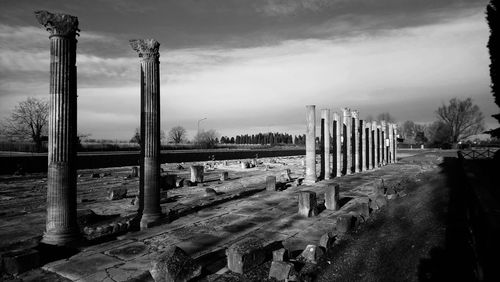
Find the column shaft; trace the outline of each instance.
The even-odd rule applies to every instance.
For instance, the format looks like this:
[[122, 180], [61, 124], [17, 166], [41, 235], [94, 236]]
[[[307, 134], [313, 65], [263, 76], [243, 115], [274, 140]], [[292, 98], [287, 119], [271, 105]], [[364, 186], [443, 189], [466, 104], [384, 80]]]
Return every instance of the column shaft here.
[[364, 121], [363, 120], [359, 120], [359, 126], [360, 144], [361, 142], [360, 149], [360, 153], [359, 157], [360, 163], [360, 170], [364, 171], [365, 170], [367, 169], [366, 164], [366, 136], [365, 132]]
[[342, 110], [343, 112], [343, 165], [344, 163], [343, 172], [346, 175], [350, 175], [352, 172], [352, 123], [351, 112], [349, 108], [345, 108]]
[[376, 122], [374, 122], [372, 123], [373, 135], [373, 167], [378, 167], [379, 165], [379, 131]]
[[51, 34], [50, 39], [50, 88], [48, 142], [47, 202], [46, 230], [41, 241], [48, 244], [65, 245], [80, 238], [77, 222], [76, 183], [76, 158], [77, 124], [76, 51], [78, 24], [78, 18], [69, 15], [53, 14], [43, 10], [34, 13], [40, 24], [44, 25]]
[[317, 181], [316, 170], [316, 126], [315, 122], [316, 120], [315, 109], [315, 105], [307, 105], [306, 108], [306, 157], [305, 161], [306, 163], [306, 173], [304, 181], [307, 183], [314, 183]]
[[324, 123], [323, 130], [323, 136], [324, 136], [323, 140], [324, 144], [323, 143], [324, 165], [323, 163], [324, 169], [324, 175], [323, 175], [325, 180], [330, 179], [332, 173], [331, 169], [330, 160], [330, 150], [331, 142], [330, 138], [331, 118], [330, 110], [328, 109], [322, 109], [322, 122]]
[[352, 136], [353, 140], [352, 141], [353, 167], [353, 171], [356, 173], [360, 172], [360, 143], [359, 122], [359, 115], [358, 111], [352, 111]]
[[370, 122], [367, 122], [366, 124], [365, 133], [366, 131], [367, 147], [367, 169], [373, 169], [373, 161], [372, 163], [373, 150], [372, 146], [373, 140], [372, 142], [373, 137], [372, 130], [372, 126]]
[[334, 159], [334, 165], [335, 165], [334, 169], [335, 175], [336, 177], [340, 177], [342, 173], [342, 157], [341, 151], [342, 153], [341, 138], [341, 133], [342, 123], [338, 113], [336, 112], [333, 114], [334, 118], [334, 127], [333, 131], [334, 135], [334, 148], [335, 152]]

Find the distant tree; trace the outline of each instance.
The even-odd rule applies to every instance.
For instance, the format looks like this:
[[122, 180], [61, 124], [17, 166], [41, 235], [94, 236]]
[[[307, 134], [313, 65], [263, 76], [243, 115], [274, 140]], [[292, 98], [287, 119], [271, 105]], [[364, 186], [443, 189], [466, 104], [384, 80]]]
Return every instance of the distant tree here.
[[186, 138], [187, 133], [185, 128], [181, 126], [176, 126], [172, 128], [171, 128], [168, 134], [168, 141], [177, 144], [184, 142]]
[[377, 121], [381, 121], [383, 120], [387, 122], [388, 123], [392, 123], [396, 122], [396, 119], [387, 112], [383, 113], [382, 113], [377, 116]]
[[432, 145], [437, 146], [441, 146], [444, 144], [449, 144], [452, 142], [451, 135], [452, 137], [451, 131], [452, 133], [451, 129], [447, 124], [442, 121], [439, 120], [434, 122], [427, 127], [427, 130], [426, 135], [429, 136], [429, 141]]
[[454, 98], [450, 100], [448, 105], [443, 104], [436, 112], [440, 121], [447, 125], [450, 131], [450, 142], [455, 144], [459, 141], [468, 137], [479, 133], [484, 130], [484, 117], [478, 106], [473, 104], [471, 97], [464, 100]]
[[[488, 24], [490, 28], [490, 35], [489, 40], [487, 46], [489, 50], [491, 64], [490, 65], [491, 91], [493, 95], [496, 105], [500, 107], [500, 66], [499, 62], [500, 58], [500, 21], [499, 0], [491, 0], [487, 6], [486, 17]], [[498, 128], [488, 131], [493, 137], [500, 138], [500, 127], [496, 127]], [[493, 117], [500, 123], [500, 113], [493, 115]], [[497, 155], [500, 155], [498, 152]]]
[[25, 139], [30, 139], [35, 143], [36, 151], [41, 152], [44, 137], [47, 133], [49, 110], [49, 104], [45, 99], [41, 99], [30, 97], [25, 100], [20, 102], [17, 106], [15, 106], [9, 117], [5, 119], [2, 127], [5, 135]]
[[210, 148], [214, 148], [218, 142], [218, 134], [215, 130], [211, 129], [207, 131], [202, 131], [197, 134], [194, 139], [194, 143], [200, 147], [206, 149]]
[[130, 141], [130, 143], [135, 143], [140, 144], [141, 142], [141, 135], [140, 130], [141, 129], [137, 128], [136, 127], [135, 132], [133, 136]]

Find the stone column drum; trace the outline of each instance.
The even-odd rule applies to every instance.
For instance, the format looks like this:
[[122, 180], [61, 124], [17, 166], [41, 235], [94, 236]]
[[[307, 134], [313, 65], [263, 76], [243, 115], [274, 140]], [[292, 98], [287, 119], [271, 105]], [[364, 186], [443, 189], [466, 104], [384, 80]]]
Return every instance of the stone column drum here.
[[190, 180], [191, 182], [202, 183], [204, 178], [204, 166], [202, 165], [194, 165], [190, 167], [190, 172], [191, 172], [190, 176]]
[[144, 116], [144, 135], [140, 137], [144, 140], [144, 176], [144, 191], [144, 206], [140, 224], [141, 228], [146, 228], [161, 218], [160, 195], [160, 80], [159, 51], [159, 42], [154, 39], [140, 39], [136, 40], [130, 40], [131, 48], [136, 51], [141, 59], [141, 94], [144, 103], [141, 116]]
[[340, 177], [342, 172], [342, 161], [341, 154], [342, 150], [341, 143], [341, 135], [342, 123], [338, 113], [334, 111], [333, 116], [334, 120], [333, 129], [334, 149], [335, 151], [333, 165], [334, 163], [334, 167], [333, 172], [334, 172], [336, 177]]
[[39, 23], [45, 27], [50, 34], [50, 103], [48, 137], [47, 204], [46, 229], [42, 239], [43, 243], [58, 245], [65, 245], [76, 240], [80, 237], [77, 221], [76, 180], [76, 153], [77, 131], [77, 95], [76, 52], [78, 29], [78, 18], [70, 15], [52, 13], [45, 11], [36, 11], [35, 15]]
[[367, 122], [365, 126], [366, 139], [367, 153], [366, 161], [367, 163], [366, 165], [368, 170], [373, 169], [372, 154], [373, 156], [372, 141], [373, 136], [372, 131], [372, 126], [370, 122]]
[[365, 132], [364, 121], [363, 120], [359, 120], [359, 125], [360, 145], [360, 152], [359, 154], [360, 170], [363, 170], [361, 171], [367, 170], [366, 163], [366, 136]]
[[386, 131], [387, 124], [386, 121], [383, 120], [380, 122], [381, 124], [381, 164], [383, 165], [387, 164], [387, 159], [386, 140], [387, 136]]
[[345, 175], [350, 175], [352, 172], [352, 149], [351, 151], [352, 131], [351, 110], [348, 108], [342, 108], [343, 116], [343, 162], [344, 168], [343, 166], [343, 171]]
[[330, 137], [330, 130], [331, 118], [330, 109], [322, 109], [321, 113], [322, 117], [322, 119], [324, 122], [324, 128], [323, 134], [324, 138], [323, 142], [324, 150], [323, 148], [324, 154], [324, 179], [326, 180], [330, 179], [332, 173], [330, 163], [330, 146], [331, 142]]
[[379, 165], [379, 134], [378, 127], [375, 121], [372, 123], [373, 139], [373, 167], [378, 167]]
[[359, 173], [360, 171], [360, 148], [359, 143], [360, 145], [359, 139], [360, 141], [359, 128], [359, 113], [356, 109], [351, 112], [352, 118], [352, 145], [353, 153], [352, 151], [354, 173]]
[[317, 181], [316, 170], [316, 123], [315, 105], [307, 105], [306, 108], [306, 160], [305, 158], [306, 166], [306, 173], [304, 181], [307, 184], [315, 183]]

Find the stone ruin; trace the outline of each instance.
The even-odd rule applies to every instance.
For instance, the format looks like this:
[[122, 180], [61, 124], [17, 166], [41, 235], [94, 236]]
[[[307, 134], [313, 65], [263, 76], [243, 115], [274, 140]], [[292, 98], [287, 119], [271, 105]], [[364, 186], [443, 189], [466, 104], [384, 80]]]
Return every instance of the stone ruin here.
[[[77, 220], [76, 177], [76, 160], [77, 96], [76, 37], [79, 31], [77, 17], [38, 10], [35, 14], [37, 19], [50, 33], [50, 85], [49, 152], [46, 229], [41, 242], [51, 245], [70, 245], [81, 238]], [[342, 115], [327, 108], [321, 111], [320, 154], [321, 158], [319, 179], [316, 170], [316, 111], [314, 105], [307, 105], [306, 110], [306, 144], [304, 184], [314, 184], [320, 179], [326, 180], [364, 171], [397, 162], [396, 124], [384, 122], [365, 122], [359, 119], [359, 113], [348, 108], [341, 109]], [[131, 178], [140, 175], [137, 219], [142, 230], [161, 223], [163, 216], [160, 204], [161, 194], [160, 149], [160, 113], [159, 42], [153, 39], [130, 39], [131, 48], [137, 52], [140, 59], [141, 107], [141, 149], [140, 168], [134, 168]], [[159, 258], [153, 261], [151, 272], [154, 278], [175, 280], [177, 275], [186, 280], [200, 275], [202, 267], [195, 264], [188, 266], [184, 262], [193, 262], [186, 253], [177, 247], [171, 247]], [[237, 273], [242, 273], [264, 262], [268, 249], [260, 239], [248, 238], [237, 242], [226, 249], [227, 268]], [[282, 280], [298, 279], [299, 274], [289, 260], [287, 250], [282, 248], [274, 251], [269, 276]], [[316, 264], [331, 247], [336, 235], [332, 233], [325, 233], [317, 244], [307, 245], [297, 259], [303, 262]], [[308, 190], [298, 192], [298, 213], [304, 217], [313, 217], [319, 214], [316, 192]], [[336, 212], [339, 208], [339, 184], [327, 188], [325, 194], [325, 208]], [[351, 229], [357, 215], [344, 215], [336, 218], [337, 231], [342, 232]], [[191, 166], [191, 182], [203, 183], [204, 166]], [[266, 176], [266, 190], [272, 192], [280, 190], [275, 176]], [[125, 197], [127, 190], [110, 190], [109, 198]], [[220, 181], [226, 181], [229, 177], [227, 172], [220, 175]], [[286, 181], [292, 181], [289, 170], [285, 174]], [[206, 189], [206, 193], [215, 196], [218, 192]], [[251, 163], [241, 162], [242, 168], [248, 168]], [[295, 179], [299, 186], [302, 179]], [[362, 208], [369, 203], [361, 203]], [[258, 164], [255, 159], [254, 167]]]

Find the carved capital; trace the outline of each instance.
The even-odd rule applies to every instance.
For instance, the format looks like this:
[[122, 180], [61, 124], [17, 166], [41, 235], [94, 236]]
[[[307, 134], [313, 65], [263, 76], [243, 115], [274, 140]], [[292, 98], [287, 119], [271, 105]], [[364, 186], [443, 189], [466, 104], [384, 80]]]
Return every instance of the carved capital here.
[[351, 115], [351, 110], [348, 108], [343, 108], [341, 109], [344, 117], [352, 116]]
[[35, 16], [40, 24], [44, 26], [46, 30], [50, 32], [51, 36], [76, 37], [76, 36], [80, 30], [78, 28], [78, 19], [77, 17], [65, 14], [51, 13], [47, 11], [41, 10], [43, 11], [36, 11]]
[[132, 48], [134, 50], [139, 53], [139, 57], [145, 60], [158, 60], [159, 58], [159, 48], [160, 44], [157, 40], [153, 39], [134, 39], [129, 41]]
[[358, 117], [359, 119], [359, 111], [357, 110], [353, 110], [352, 109], [351, 114], [352, 117], [357, 119]]
[[381, 120], [380, 122], [382, 127], [386, 127], [386, 123], [387, 124], [385, 120]]

